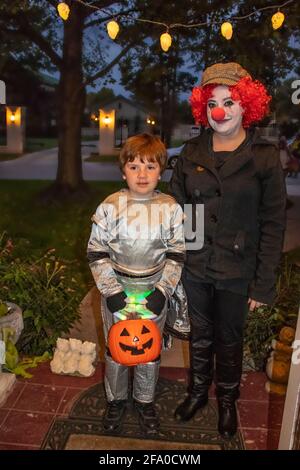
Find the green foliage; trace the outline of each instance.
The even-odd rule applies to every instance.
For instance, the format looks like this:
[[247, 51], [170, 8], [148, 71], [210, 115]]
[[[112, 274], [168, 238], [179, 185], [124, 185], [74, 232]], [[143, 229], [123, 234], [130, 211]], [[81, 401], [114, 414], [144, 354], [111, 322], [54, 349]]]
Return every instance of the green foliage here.
[[14, 328], [6, 327], [1, 329], [1, 334], [2, 338], [5, 343], [5, 350], [6, 348], [5, 357], [5, 367], [9, 370], [11, 370], [15, 368], [18, 363], [19, 359], [19, 357], [17, 349], [14, 344], [11, 338], [14, 338], [15, 332]]
[[283, 256], [279, 271], [277, 286], [277, 296], [275, 302], [272, 306], [263, 306], [249, 313], [246, 324], [245, 337], [245, 345], [246, 351], [250, 353], [255, 365], [255, 368], [259, 370], [263, 369], [265, 363], [268, 355], [271, 349], [271, 342], [277, 335], [282, 327], [286, 325], [296, 328], [300, 296], [300, 269], [295, 263], [297, 254], [295, 251], [295, 255], [292, 253], [288, 253]]
[[[81, 299], [81, 295], [77, 288], [77, 282], [75, 278], [69, 275], [69, 266], [56, 258], [54, 249], [48, 251], [40, 258], [35, 255], [29, 255], [28, 246], [26, 251], [19, 247], [15, 248], [8, 236], [4, 233], [0, 239], [0, 298], [14, 302], [23, 309], [24, 329], [17, 344], [19, 352], [32, 355], [38, 355], [52, 349], [58, 337], [69, 330], [72, 325], [79, 317], [78, 307]], [[22, 256], [18, 257], [23, 252]]]
[[14, 249], [17, 256], [23, 259], [29, 251], [39, 257], [49, 249], [55, 248], [57, 257], [73, 262], [68, 263], [69, 270], [77, 280], [77, 288], [83, 297], [89, 288], [94, 284], [86, 258], [86, 248], [91, 228], [91, 217], [99, 203], [109, 194], [114, 192], [122, 187], [123, 182], [89, 182], [89, 193], [87, 197], [72, 201], [65, 201], [61, 203], [45, 204], [40, 199], [40, 193], [44, 191], [50, 183], [46, 181], [3, 181], [1, 182], [0, 199], [0, 234], [6, 230], [14, 240], [19, 239]]

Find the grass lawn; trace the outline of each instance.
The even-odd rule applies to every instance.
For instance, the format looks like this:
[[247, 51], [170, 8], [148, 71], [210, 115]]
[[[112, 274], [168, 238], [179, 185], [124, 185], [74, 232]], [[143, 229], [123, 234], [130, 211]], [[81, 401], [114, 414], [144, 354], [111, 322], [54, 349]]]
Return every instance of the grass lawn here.
[[184, 140], [182, 139], [172, 139], [171, 142], [170, 146], [171, 148], [176, 147], [177, 147], [181, 146], [184, 142]]
[[71, 262], [72, 269], [79, 276], [82, 290], [87, 291], [89, 285], [93, 285], [86, 257], [86, 249], [91, 227], [91, 217], [99, 203], [109, 194], [116, 191], [124, 186], [123, 182], [90, 182], [91, 193], [82, 203], [68, 202], [61, 205], [45, 206], [40, 203], [38, 197], [39, 192], [48, 186], [50, 182], [42, 181], [8, 181], [2, 180], [0, 194], [0, 235], [4, 230], [15, 241], [21, 238], [29, 240], [30, 244], [28, 250], [38, 253], [43, 252], [50, 248], [55, 248], [58, 257]]
[[85, 161], [90, 162], [95, 162], [110, 163], [114, 163], [118, 164], [118, 155], [100, 155], [97, 153], [91, 153], [89, 157], [85, 159]]
[[6, 161], [15, 159], [20, 157], [22, 155], [18, 154], [4, 153], [0, 153], [0, 161]]
[[[57, 138], [27, 138], [26, 140], [24, 154], [52, 148], [57, 147], [58, 143]], [[0, 153], [0, 161], [5, 161], [14, 159], [18, 158], [22, 156], [22, 154], [10, 154]]]
[[25, 152], [26, 153], [30, 153], [36, 151], [48, 149], [53, 148], [58, 146], [58, 140], [56, 137], [48, 138], [40, 137], [42, 138], [31, 138], [31, 137], [26, 139]]

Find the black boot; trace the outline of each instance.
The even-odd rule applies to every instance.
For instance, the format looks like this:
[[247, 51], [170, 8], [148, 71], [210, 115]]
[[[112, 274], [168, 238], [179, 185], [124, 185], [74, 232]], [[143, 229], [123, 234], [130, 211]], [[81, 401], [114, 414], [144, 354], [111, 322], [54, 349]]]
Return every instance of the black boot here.
[[237, 431], [237, 415], [235, 401], [233, 400], [222, 399], [218, 399], [218, 410], [219, 414], [218, 425], [218, 430], [221, 436], [225, 439], [229, 439], [233, 437]]
[[230, 438], [237, 432], [237, 414], [235, 402], [239, 396], [239, 388], [242, 371], [243, 347], [243, 342], [237, 342], [229, 345], [225, 345], [220, 343], [216, 343], [216, 364], [217, 394], [219, 415], [218, 426], [219, 433], [225, 438]]
[[199, 409], [203, 408], [208, 402], [208, 396], [207, 394], [202, 397], [196, 396], [189, 394], [186, 398], [176, 409], [174, 415], [176, 420], [181, 421], [187, 421], [191, 419], [196, 413]]
[[121, 427], [125, 413], [127, 400], [114, 400], [107, 403], [107, 406], [104, 414], [103, 421], [103, 426], [105, 430], [110, 432], [119, 430]]
[[155, 407], [153, 402], [149, 403], [145, 403], [139, 402], [135, 400], [134, 403], [136, 409], [138, 413], [139, 421], [141, 428], [144, 433], [148, 435], [152, 435], [156, 434], [159, 430], [160, 424], [159, 419], [156, 412]]
[[190, 347], [191, 373], [191, 381], [190, 392], [186, 398], [176, 409], [174, 415], [175, 419], [179, 421], [188, 421], [195, 415], [197, 411], [205, 406], [208, 402], [208, 390], [212, 382], [213, 372], [213, 349], [212, 340], [204, 338], [202, 339], [197, 338], [193, 340], [192, 336]]

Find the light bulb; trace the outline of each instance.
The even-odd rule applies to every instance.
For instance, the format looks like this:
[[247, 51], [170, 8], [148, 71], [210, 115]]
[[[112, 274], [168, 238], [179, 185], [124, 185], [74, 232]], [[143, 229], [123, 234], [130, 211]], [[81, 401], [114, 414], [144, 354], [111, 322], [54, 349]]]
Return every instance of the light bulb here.
[[58, 4], [57, 9], [60, 17], [65, 21], [67, 20], [69, 16], [70, 10], [69, 6], [66, 3], [62, 2]]
[[230, 22], [224, 22], [221, 26], [221, 34], [228, 40], [230, 40], [233, 34], [233, 30], [232, 26]]
[[273, 29], [275, 30], [279, 29], [282, 25], [284, 21], [285, 17], [283, 13], [282, 12], [278, 12], [274, 14], [271, 19]]
[[110, 38], [114, 40], [118, 34], [120, 29], [118, 23], [115, 21], [110, 21], [107, 25], [107, 31]]
[[166, 32], [167, 33], [163, 33], [160, 37], [160, 44], [163, 51], [167, 52], [170, 47], [172, 43], [172, 38], [170, 34]]

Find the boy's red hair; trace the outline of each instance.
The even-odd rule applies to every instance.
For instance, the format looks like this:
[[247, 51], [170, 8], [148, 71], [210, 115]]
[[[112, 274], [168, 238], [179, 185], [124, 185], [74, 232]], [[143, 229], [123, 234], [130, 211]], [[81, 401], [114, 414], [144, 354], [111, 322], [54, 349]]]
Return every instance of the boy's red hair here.
[[[245, 129], [252, 124], [259, 121], [266, 116], [269, 110], [269, 104], [271, 99], [264, 85], [260, 82], [249, 77], [243, 77], [234, 85], [227, 86], [231, 92], [231, 96], [234, 101], [239, 101], [244, 111], [243, 116], [242, 124]], [[207, 101], [212, 96], [212, 92], [215, 87], [221, 85], [217, 84], [209, 84], [202, 87], [194, 87], [190, 99], [192, 110], [196, 123], [208, 127], [209, 125], [207, 117]]]

